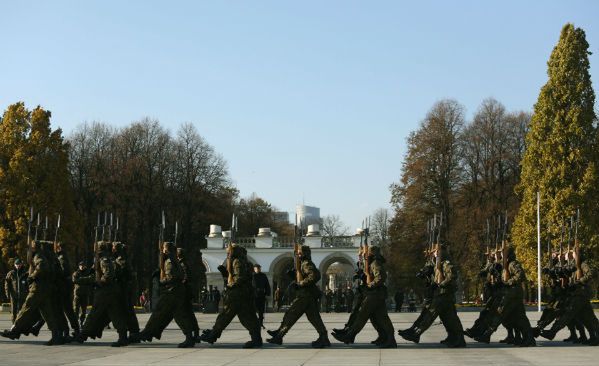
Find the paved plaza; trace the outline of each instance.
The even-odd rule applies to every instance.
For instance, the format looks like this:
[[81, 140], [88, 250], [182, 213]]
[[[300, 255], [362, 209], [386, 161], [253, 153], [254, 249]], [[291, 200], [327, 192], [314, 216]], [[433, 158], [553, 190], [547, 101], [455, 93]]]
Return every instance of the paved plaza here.
[[[503, 329], [495, 334], [491, 345], [479, 344], [468, 339], [468, 347], [464, 349], [448, 349], [438, 343], [445, 335], [442, 325], [437, 323], [423, 335], [420, 344], [416, 345], [405, 341], [398, 336], [398, 349], [379, 350], [368, 343], [376, 337], [374, 331], [369, 324], [358, 337], [355, 344], [350, 347], [339, 343], [332, 338], [333, 345], [330, 349], [314, 350], [308, 344], [318, 336], [306, 319], [302, 318], [285, 338], [284, 346], [265, 345], [262, 349], [245, 350], [240, 347], [249, 337], [238, 321], [234, 321], [224, 333], [218, 343], [211, 346], [203, 343], [192, 349], [179, 349], [175, 346], [184, 339], [174, 321], [164, 333], [162, 340], [121, 348], [111, 348], [108, 344], [116, 339], [116, 333], [112, 330], [106, 331], [103, 339], [88, 342], [84, 345], [74, 344], [62, 346], [50, 347], [42, 345], [50, 336], [47, 330], [42, 331], [39, 337], [23, 337], [18, 341], [0, 339], [0, 365], [141, 365], [146, 364], [169, 365], [263, 365], [267, 366], [302, 365], [481, 365], [597, 365], [599, 358], [599, 347], [578, 346], [560, 342], [568, 335], [563, 330], [553, 343], [539, 338], [537, 348], [519, 348], [502, 345], [496, 342], [506, 335]], [[417, 317], [416, 313], [392, 313], [391, 317], [396, 329], [408, 328]], [[322, 314], [328, 329], [342, 326], [347, 317], [345, 313]], [[276, 328], [282, 317], [281, 313], [268, 313], [266, 326], [270, 329]], [[196, 314], [203, 330], [213, 324], [215, 315]], [[465, 327], [470, 326], [478, 314], [474, 312], [459, 312]], [[8, 313], [0, 313], [0, 328], [5, 329], [11, 325]], [[540, 314], [531, 312], [527, 314], [534, 323]], [[144, 324], [148, 318], [148, 314], [139, 314], [140, 323]]]

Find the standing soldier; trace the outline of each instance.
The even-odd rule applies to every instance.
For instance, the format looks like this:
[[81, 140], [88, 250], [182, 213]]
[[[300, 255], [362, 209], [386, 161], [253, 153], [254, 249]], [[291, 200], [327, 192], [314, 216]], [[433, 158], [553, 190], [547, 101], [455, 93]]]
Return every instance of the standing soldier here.
[[151, 342], [152, 338], [160, 339], [163, 331], [173, 319], [181, 329], [185, 336], [185, 341], [178, 345], [179, 348], [187, 348], [194, 347], [196, 341], [193, 335], [193, 325], [189, 317], [188, 310], [186, 306], [186, 291], [183, 283], [184, 277], [183, 271], [176, 257], [176, 248], [173, 242], [163, 242], [161, 246], [160, 273], [160, 291], [159, 298], [153, 311], [144, 329], [139, 333], [139, 340]]
[[252, 284], [254, 288], [255, 301], [256, 311], [257, 309], [259, 323], [262, 328], [264, 328], [264, 315], [266, 308], [266, 297], [269, 297], [271, 294], [271, 290], [269, 282], [267, 277], [261, 270], [261, 265], [256, 263], [254, 266], [254, 272], [252, 278]]
[[447, 332], [448, 336], [444, 343], [447, 347], [454, 348], [466, 347], [466, 345], [463, 334], [463, 329], [455, 308], [456, 274], [455, 270], [448, 256], [449, 253], [445, 244], [437, 244], [434, 254], [435, 258], [435, 275], [434, 285], [435, 291], [430, 305], [427, 311], [429, 316], [425, 316], [421, 319], [420, 324], [405, 331], [397, 332], [405, 339], [419, 344], [420, 337], [432, 324], [437, 317], [440, 317], [443, 324]]
[[52, 338], [45, 344], [50, 345], [64, 344], [64, 340], [57, 324], [52, 296], [52, 284], [53, 274], [47, 259], [42, 250], [42, 245], [40, 241], [35, 240], [30, 243], [30, 255], [28, 255], [29, 265], [29, 270], [28, 281], [29, 285], [28, 294], [22, 307], [11, 329], [3, 331], [0, 335], [7, 338], [14, 339], [18, 339], [20, 335], [29, 331], [38, 318], [40, 314], [46, 322], [52, 334]]
[[127, 249], [124, 243], [119, 242], [115, 242], [112, 246], [115, 264], [115, 273], [118, 290], [122, 308], [125, 316], [130, 339], [135, 339], [140, 330], [139, 323], [135, 313], [133, 298], [134, 295], [135, 297], [133, 279], [134, 281], [132, 267], [127, 255]]
[[351, 313], [353, 305], [354, 297], [354, 293], [351, 287], [352, 286], [347, 286], [344, 297], [345, 299], [345, 308], [348, 313]]
[[90, 284], [81, 284], [79, 279], [91, 276], [92, 274], [91, 270], [86, 266], [84, 260], [79, 263], [78, 269], [73, 273], [72, 278], [72, 283], [74, 284], [73, 297], [73, 306], [75, 314], [79, 319], [82, 327], [86, 317], [86, 313], [91, 293], [92, 287]]
[[338, 340], [347, 344], [353, 343], [356, 335], [361, 331], [369, 319], [373, 319], [372, 324], [381, 329], [378, 335], [384, 334], [385, 339], [379, 340], [377, 346], [381, 348], [396, 348], [397, 344], [395, 339], [393, 326], [387, 312], [386, 302], [387, 292], [386, 281], [387, 275], [384, 266], [385, 261], [380, 252], [380, 247], [366, 247], [365, 257], [364, 274], [366, 277], [366, 289], [365, 294], [354, 320], [349, 325], [348, 329], [341, 332], [333, 332], [332, 335]]
[[311, 259], [311, 250], [309, 246], [302, 245], [297, 248], [296, 255], [298, 260], [296, 266], [296, 283], [298, 287], [295, 298], [286, 312], [279, 328], [273, 331], [267, 331], [273, 337], [267, 340], [270, 343], [281, 345], [285, 335], [302, 315], [305, 314], [310, 322], [318, 332], [319, 337], [316, 341], [312, 342], [312, 347], [317, 348], [329, 347], [330, 345], [326, 328], [319, 313], [318, 302], [321, 293], [317, 286], [317, 283], [321, 277], [320, 273]]
[[215, 324], [212, 329], [204, 330], [200, 340], [213, 344], [221, 335], [223, 330], [229, 325], [233, 318], [237, 315], [241, 323], [249, 332], [251, 337], [251, 341], [244, 343], [244, 348], [253, 348], [262, 347], [262, 340], [260, 332], [260, 327], [254, 306], [253, 297], [253, 289], [251, 281], [252, 272], [251, 265], [248, 261], [245, 249], [231, 242], [227, 247], [227, 251], [226, 268], [219, 268], [220, 271], [226, 279], [226, 287], [222, 310], [218, 315]]
[[401, 312], [402, 307], [404, 300], [404, 293], [401, 288], [398, 288], [394, 296], [395, 306], [395, 312]]
[[14, 323], [19, 312], [27, 296], [28, 291], [27, 272], [21, 260], [18, 257], [14, 262], [14, 269], [8, 272], [5, 279], [5, 293], [11, 304], [12, 322]]

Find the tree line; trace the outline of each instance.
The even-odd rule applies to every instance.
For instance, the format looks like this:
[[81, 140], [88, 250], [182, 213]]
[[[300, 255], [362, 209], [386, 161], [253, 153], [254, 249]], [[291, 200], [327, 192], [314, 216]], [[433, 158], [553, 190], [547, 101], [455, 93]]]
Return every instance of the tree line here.
[[460, 280], [466, 298], [472, 299], [481, 283], [478, 277], [487, 243], [496, 241], [499, 215], [508, 216], [507, 236], [527, 270], [531, 288], [535, 286], [537, 273], [536, 194], [541, 194], [543, 264], [547, 263], [549, 254], [545, 248], [548, 241], [559, 242], [561, 226], [578, 208], [583, 212], [578, 236], [589, 257], [597, 258], [599, 231], [599, 184], [596, 171], [599, 160], [597, 118], [594, 108], [594, 93], [589, 75], [588, 47], [583, 30], [568, 23], [564, 28], [548, 63], [548, 81], [541, 91], [533, 113], [525, 111], [508, 111], [503, 104], [492, 98], [484, 99], [471, 120], [466, 120], [464, 106], [455, 100], [442, 100], [434, 104], [416, 130], [407, 137], [408, 148], [403, 163], [400, 181], [391, 186], [391, 202], [395, 211], [390, 226], [390, 248], [393, 276], [401, 286], [408, 286], [424, 260], [423, 252], [427, 238], [427, 221], [436, 214], [445, 217], [441, 235], [450, 246], [453, 259], [460, 266]]

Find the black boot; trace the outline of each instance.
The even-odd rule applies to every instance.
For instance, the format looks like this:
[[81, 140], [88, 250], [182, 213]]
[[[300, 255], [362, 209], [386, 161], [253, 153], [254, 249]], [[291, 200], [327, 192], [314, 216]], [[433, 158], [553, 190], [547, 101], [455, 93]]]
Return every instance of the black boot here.
[[200, 339], [201, 341], [206, 342], [212, 344], [216, 342], [219, 337], [214, 331], [210, 329], [205, 329], [200, 337]]
[[272, 331], [268, 329], [267, 333], [272, 337], [266, 340], [268, 343], [280, 345], [284, 342], [283, 341], [284, 334], [280, 329]]
[[375, 345], [379, 348], [385, 349], [392, 348], [397, 348], [397, 342], [392, 332], [391, 334], [383, 338], [382, 341]]
[[192, 333], [188, 333], [190, 334], [186, 334], [186, 336], [185, 341], [179, 344], [178, 343], [178, 348], [193, 348], [195, 345], [195, 338]]
[[584, 344], [591, 346], [599, 346], [599, 329], [597, 330], [589, 330], [589, 335], [588, 339]]
[[353, 344], [355, 339], [356, 334], [355, 334], [350, 330], [344, 333], [331, 333], [332, 336], [337, 340], [345, 344]]
[[251, 340], [245, 343], [243, 347], [244, 348], [261, 348], [263, 344], [263, 343], [260, 330], [259, 329], [252, 332], [250, 332]]
[[449, 334], [444, 343], [447, 347], [452, 348], [462, 348], [466, 347], [466, 343], [464, 337], [463, 332], [459, 334]]
[[[475, 339], [477, 342], [489, 344], [490, 342], [490, 338], [493, 332], [492, 329], [488, 329], [478, 336], [474, 337], [474, 341]], [[507, 340], [509, 338], [509, 334], [508, 336]]]
[[138, 332], [130, 332], [128, 340], [129, 342], [129, 344], [136, 344], [141, 342], [140, 335], [140, 333]]
[[54, 330], [52, 331], [51, 332], [52, 336], [50, 340], [45, 343], [45, 345], [49, 346], [60, 345], [64, 344], [64, 339], [63, 339], [61, 331], [58, 331]]
[[118, 332], [118, 340], [110, 345], [112, 346], [110, 347], [123, 347], [128, 345], [129, 343], [127, 337], [127, 333], [126, 331], [124, 332]]
[[199, 329], [192, 331], [192, 335], [195, 341], [195, 343], [200, 343], [201, 341], [199, 331]]
[[44, 322], [43, 321], [39, 321], [33, 325], [30, 332], [31, 332], [31, 334], [37, 337], [38, 336], [40, 331], [44, 324]]
[[349, 329], [350, 328], [346, 326], [343, 328], [334, 328], [333, 327], [332, 332], [341, 334], [342, 333], [346, 333]]
[[422, 334], [422, 330], [418, 328], [413, 328], [410, 332], [410, 329], [409, 329], [400, 333], [399, 335], [406, 340], [413, 342], [417, 344], [419, 343], [421, 334]]
[[311, 345], [312, 345], [313, 348], [321, 348], [330, 347], [331, 345], [327, 334], [325, 330], [324, 332], [319, 333], [319, 337], [317, 340], [313, 341]]
[[378, 345], [384, 342], [385, 338], [382, 334], [378, 334], [377, 338], [369, 343], [372, 343], [370, 344]]
[[1, 336], [5, 338], [8, 338], [12, 340], [17, 340], [20, 338], [20, 334], [16, 332], [15, 333], [12, 329], [10, 330], [4, 330], [0, 335]]
[[540, 332], [540, 336], [545, 338], [549, 340], [553, 340], [555, 337], [557, 332], [555, 330], [551, 329], [549, 330], [544, 330]]

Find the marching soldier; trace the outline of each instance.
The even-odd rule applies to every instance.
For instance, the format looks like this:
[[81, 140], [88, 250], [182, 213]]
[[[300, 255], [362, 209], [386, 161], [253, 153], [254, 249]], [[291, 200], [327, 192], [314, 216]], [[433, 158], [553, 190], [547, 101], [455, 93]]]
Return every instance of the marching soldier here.
[[[77, 337], [80, 332], [80, 326], [77, 317], [74, 312], [73, 306], [73, 288], [71, 266], [65, 251], [64, 251], [60, 242], [54, 244], [54, 248], [58, 262], [60, 266], [56, 280], [57, 280], [57, 296], [59, 300], [60, 309], [70, 324], [73, 331], [73, 336]], [[68, 337], [68, 325], [64, 337]]]
[[27, 272], [21, 260], [18, 257], [14, 262], [14, 269], [8, 272], [5, 278], [5, 284], [4, 288], [6, 297], [10, 300], [11, 306], [12, 322], [14, 323], [19, 312], [27, 296], [28, 292]]
[[79, 264], [78, 269], [73, 273], [72, 278], [72, 283], [74, 284], [73, 297], [73, 306], [76, 318], [78, 317], [82, 327], [86, 317], [87, 308], [89, 304], [90, 297], [92, 289], [92, 285], [88, 284], [84, 284], [79, 281], [80, 279], [92, 276], [92, 272], [85, 264], [82, 260]]
[[366, 278], [366, 292], [355, 318], [349, 325], [349, 329], [341, 333], [333, 332], [332, 335], [338, 340], [347, 344], [353, 343], [356, 335], [360, 332], [369, 319], [375, 319], [372, 325], [377, 324], [386, 338], [379, 342], [378, 347], [383, 348], [396, 348], [397, 344], [395, 339], [393, 326], [389, 318], [386, 305], [387, 290], [385, 282], [387, 277], [384, 265], [385, 261], [380, 252], [380, 247], [367, 247], [366, 257], [364, 270]]
[[102, 331], [107, 322], [112, 322], [118, 333], [118, 340], [110, 345], [114, 347], [128, 346], [127, 331], [127, 323], [121, 301], [119, 301], [119, 291], [116, 276], [115, 263], [111, 253], [112, 246], [110, 242], [101, 241], [96, 244], [96, 253], [95, 274], [84, 278], [79, 278], [77, 284], [93, 284], [95, 287], [93, 303], [92, 309], [86, 319], [82, 328], [80, 336], [75, 339], [80, 343], [84, 343], [89, 337], [95, 338], [101, 336]]
[[456, 273], [453, 265], [449, 259], [447, 246], [444, 244], [437, 244], [437, 249], [433, 252], [436, 259], [435, 268], [434, 294], [428, 311], [431, 315], [423, 318], [418, 326], [413, 327], [408, 331], [400, 331], [399, 334], [405, 339], [419, 344], [420, 337], [432, 324], [435, 319], [439, 316], [447, 332], [448, 336], [444, 343], [447, 346], [451, 348], [459, 348], [467, 346], [463, 336], [463, 330], [461, 322], [457, 314], [455, 306]]
[[558, 331], [574, 321], [576, 317], [580, 317], [580, 320], [589, 333], [589, 338], [586, 344], [594, 346], [599, 345], [599, 321], [595, 315], [592, 307], [590, 303], [591, 294], [592, 290], [591, 285], [594, 275], [590, 266], [586, 261], [581, 251], [567, 253], [569, 259], [573, 259], [576, 263], [576, 270], [572, 272], [571, 283], [569, 287], [569, 296], [566, 302], [564, 311], [560, 313], [550, 329], [541, 331], [540, 335], [550, 340], [554, 338]]
[[52, 338], [45, 345], [55, 345], [64, 343], [55, 315], [54, 302], [52, 295], [52, 285], [53, 275], [51, 266], [45, 255], [40, 241], [35, 240], [30, 243], [29, 269], [29, 273], [27, 281], [29, 285], [28, 294], [22, 307], [11, 329], [3, 331], [0, 335], [7, 338], [14, 339], [18, 339], [20, 335], [30, 331], [40, 314], [46, 322], [52, 334]]
[[244, 348], [253, 348], [262, 347], [262, 340], [260, 332], [260, 327], [254, 306], [253, 297], [253, 289], [251, 281], [252, 272], [251, 265], [248, 261], [245, 249], [231, 242], [227, 247], [227, 263], [226, 268], [219, 268], [226, 281], [226, 288], [223, 300], [223, 308], [217, 317], [215, 324], [212, 329], [204, 330], [200, 340], [213, 344], [221, 335], [223, 330], [229, 325], [233, 318], [237, 315], [241, 323], [249, 332], [251, 337], [251, 341], [244, 343]]
[[[181, 329], [185, 336], [185, 341], [178, 345], [179, 348], [185, 348], [194, 347], [196, 341], [193, 334], [194, 327], [190, 318], [189, 309], [186, 305], [186, 290], [183, 282], [184, 278], [184, 273], [176, 257], [176, 248], [173, 242], [163, 242], [161, 248], [162, 249], [160, 263], [160, 293], [158, 301], [145, 327], [139, 334], [139, 340], [149, 342], [153, 338], [160, 339], [163, 331], [173, 319]], [[133, 337], [133, 340], [137, 341], [137, 337]], [[195, 317], [192, 312], [191, 316]]]
[[318, 302], [321, 293], [317, 286], [317, 283], [321, 277], [320, 273], [311, 259], [311, 252], [310, 247], [303, 245], [298, 248], [297, 256], [298, 258], [298, 264], [296, 270], [296, 283], [298, 287], [295, 298], [286, 312], [279, 328], [273, 331], [267, 331], [273, 337], [267, 340], [270, 343], [281, 345], [285, 335], [302, 315], [305, 314], [310, 322], [318, 332], [319, 337], [316, 341], [312, 342], [312, 347], [317, 348], [322, 348], [330, 346], [326, 328], [320, 316]]

